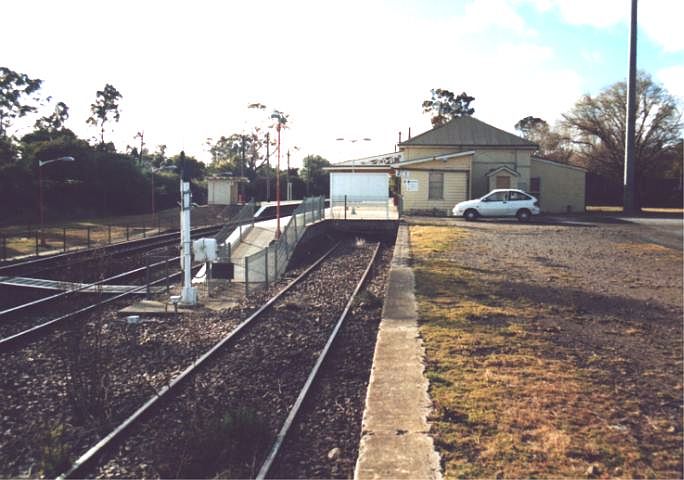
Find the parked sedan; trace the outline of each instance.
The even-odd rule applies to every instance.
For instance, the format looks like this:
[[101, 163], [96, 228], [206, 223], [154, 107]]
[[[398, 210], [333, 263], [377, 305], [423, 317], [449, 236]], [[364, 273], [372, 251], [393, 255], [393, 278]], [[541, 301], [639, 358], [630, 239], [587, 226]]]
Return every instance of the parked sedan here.
[[514, 189], [497, 189], [480, 198], [461, 202], [455, 205], [452, 211], [453, 216], [461, 216], [470, 221], [476, 220], [479, 216], [486, 217], [509, 217], [516, 216], [520, 222], [529, 221], [532, 216], [540, 213], [539, 203], [536, 198], [520, 190]]

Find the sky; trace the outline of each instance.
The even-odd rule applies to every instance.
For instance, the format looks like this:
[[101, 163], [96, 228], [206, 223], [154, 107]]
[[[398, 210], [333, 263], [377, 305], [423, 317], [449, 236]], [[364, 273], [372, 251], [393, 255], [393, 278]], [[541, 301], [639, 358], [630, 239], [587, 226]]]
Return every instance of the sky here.
[[[532, 115], [554, 124], [584, 94], [594, 95], [612, 83], [626, 79], [628, 60], [628, 25], [630, 0], [384, 0], [305, 1], [291, 0], [176, 1], [130, 0], [38, 0], [27, 2], [12, 0], [3, 3], [3, 47], [0, 51], [0, 65], [43, 80], [42, 94], [54, 100], [44, 107], [44, 115], [60, 100], [71, 108], [66, 126], [88, 140], [99, 133], [86, 122], [97, 91], [111, 83], [121, 94], [120, 121], [105, 133], [105, 140], [112, 140], [120, 151], [139, 142], [134, 135], [142, 130], [148, 150], [165, 143], [169, 155], [184, 151], [200, 160], [210, 161], [206, 139], [249, 131], [255, 124], [267, 129], [273, 109], [289, 114], [288, 128], [281, 135], [282, 162], [288, 149], [295, 168], [307, 154], [317, 154], [333, 162], [394, 151], [400, 131], [403, 139], [430, 129], [430, 117], [420, 109], [434, 87], [474, 96], [474, 117], [511, 133], [519, 119]], [[684, 0], [642, 0], [639, 5], [638, 65], [684, 103]], [[36, 117], [17, 125], [17, 134], [27, 133]], [[255, 101], [267, 106], [262, 112], [246, 108]]]

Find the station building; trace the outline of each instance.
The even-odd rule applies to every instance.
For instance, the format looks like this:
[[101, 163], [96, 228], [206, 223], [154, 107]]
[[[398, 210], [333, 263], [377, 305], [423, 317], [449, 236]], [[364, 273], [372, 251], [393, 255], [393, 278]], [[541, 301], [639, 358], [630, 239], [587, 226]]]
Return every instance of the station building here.
[[389, 197], [391, 188], [401, 196], [403, 213], [449, 213], [454, 205], [461, 201], [482, 196], [496, 188], [516, 188], [529, 192], [540, 200], [542, 211], [552, 213], [585, 211], [585, 182], [586, 170], [534, 156], [538, 146], [527, 140], [487, 124], [473, 117], [457, 117], [446, 123], [400, 143], [398, 152], [342, 162], [327, 168], [330, 173], [330, 200], [343, 197], [356, 199]]

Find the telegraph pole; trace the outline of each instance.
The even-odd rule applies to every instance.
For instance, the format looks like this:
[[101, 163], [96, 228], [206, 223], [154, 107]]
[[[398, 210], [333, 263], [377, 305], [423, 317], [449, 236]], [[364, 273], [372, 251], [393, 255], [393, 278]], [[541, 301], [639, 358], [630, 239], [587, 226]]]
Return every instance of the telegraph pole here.
[[270, 137], [269, 132], [266, 132], [266, 162], [267, 166], [266, 171], [266, 201], [270, 203], [270, 144]]
[[625, 144], [624, 179], [623, 185], [624, 187], [623, 209], [624, 213], [634, 213], [638, 210], [636, 203], [635, 166], [635, 127], [636, 105], [636, 68], [637, 46], [637, 0], [631, 0], [631, 17], [629, 39], [629, 66], [627, 88], [626, 127]]

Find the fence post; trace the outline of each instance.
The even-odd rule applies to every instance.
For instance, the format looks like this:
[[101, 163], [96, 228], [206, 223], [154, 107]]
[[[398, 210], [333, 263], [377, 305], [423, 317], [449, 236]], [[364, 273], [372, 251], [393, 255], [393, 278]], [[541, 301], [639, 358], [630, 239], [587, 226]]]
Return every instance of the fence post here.
[[263, 251], [265, 252], [264, 261], [264, 268], [265, 284], [267, 288], [269, 283], [268, 266], [268, 253], [269, 249], [268, 247]]
[[295, 237], [296, 239], [298, 238], [297, 225], [297, 215], [295, 214], [294, 213], [292, 217], [294, 224]]
[[244, 257], [244, 270], [245, 290], [245, 295], [247, 296], [249, 292], [249, 273], [248, 275], [249, 269], [249, 257]]
[[126, 225], [126, 240], [128, 241], [130, 237], [129, 225]]
[[149, 257], [148, 255], [144, 255], [145, 259], [146, 271], [145, 275], [146, 289], [146, 298], [148, 298], [149, 299], [151, 291], [150, 284], [151, 278], [150, 274]]
[[91, 238], [90, 231], [91, 227], [87, 226], [89, 227], [86, 227], [87, 231], [87, 248], [90, 249], [91, 245]]
[[63, 252], [66, 253], [67, 249], [66, 240], [67, 236], [66, 235], [66, 227], [64, 227], [63, 230]]
[[39, 256], [39, 234], [37, 230], [35, 233], [35, 252], [36, 256]]
[[4, 235], [2, 235], [2, 252], [3, 261], [6, 261], [7, 259], [7, 237]]
[[108, 225], [108, 244], [111, 244], [112, 242], [111, 229], [111, 225]]

